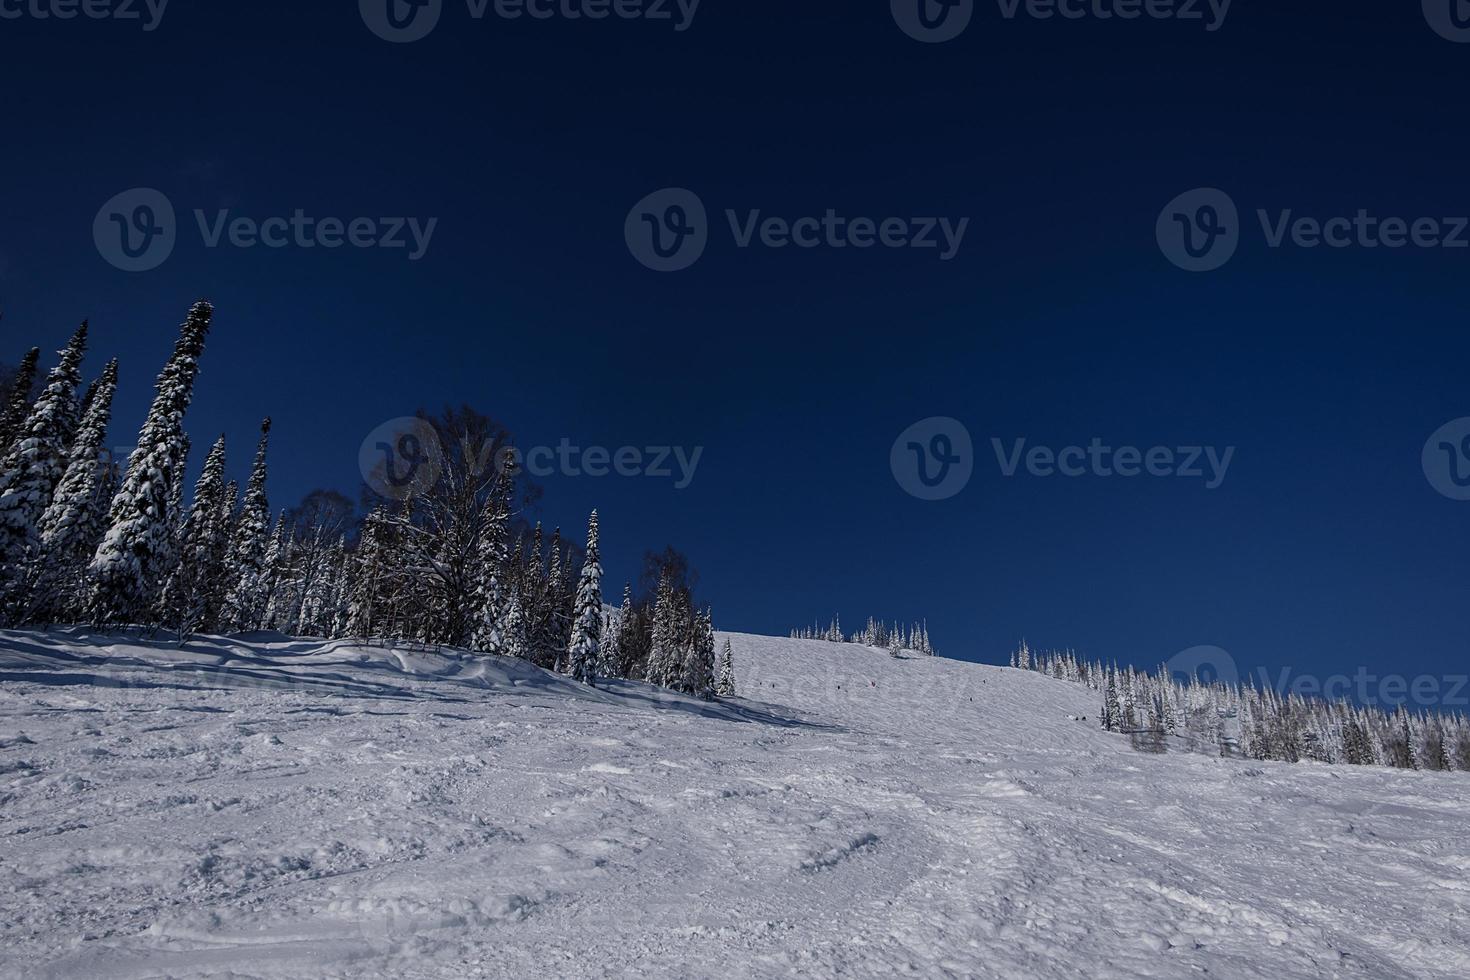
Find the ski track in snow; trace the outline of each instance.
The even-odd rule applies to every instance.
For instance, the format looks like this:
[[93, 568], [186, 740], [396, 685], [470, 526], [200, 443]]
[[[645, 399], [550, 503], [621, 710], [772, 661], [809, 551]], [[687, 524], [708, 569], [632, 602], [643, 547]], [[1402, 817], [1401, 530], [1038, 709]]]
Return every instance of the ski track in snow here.
[[810, 976], [1428, 978], [1470, 978], [1470, 774], [1246, 762], [1179, 753], [1145, 756], [1096, 728], [1097, 699], [1084, 687], [1024, 672], [930, 658], [896, 660], [863, 647], [732, 634], [740, 698], [713, 706], [622, 681], [595, 692], [518, 662], [469, 660], [426, 649], [290, 639], [270, 634], [176, 644], [63, 631], [0, 634], [0, 977], [733, 977]]

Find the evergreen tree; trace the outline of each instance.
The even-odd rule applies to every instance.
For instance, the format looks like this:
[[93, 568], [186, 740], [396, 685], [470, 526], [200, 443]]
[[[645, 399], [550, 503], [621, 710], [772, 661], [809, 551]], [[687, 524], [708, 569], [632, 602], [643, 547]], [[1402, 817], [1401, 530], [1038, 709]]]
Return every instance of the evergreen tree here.
[[267, 417], [261, 425], [261, 435], [226, 565], [230, 588], [225, 604], [225, 624], [229, 631], [246, 631], [260, 629], [265, 616], [266, 608], [265, 556], [270, 528], [269, 504], [266, 492], [267, 470], [266, 462], [271, 420]]
[[1451, 756], [1450, 737], [1441, 721], [1436, 721], [1434, 727], [1436, 743], [1435, 748], [1435, 767], [1440, 771], [1452, 771], [1455, 767]]
[[1117, 688], [1117, 676], [1115, 670], [1109, 672], [1105, 697], [1102, 712], [1102, 726], [1109, 731], [1118, 731], [1121, 726], [1121, 712]]
[[720, 697], [734, 697], [736, 689], [731, 641], [727, 636], [724, 641], [720, 665], [716, 694]]
[[569, 648], [570, 672], [574, 679], [589, 684], [594, 683], [594, 671], [600, 654], [602, 615], [602, 600], [601, 589], [602, 569], [600, 564], [598, 534], [598, 516], [595, 509], [589, 519], [586, 552], [576, 596], [576, 612]]
[[623, 678], [643, 677], [646, 673], [646, 666], [643, 662], [644, 650], [641, 610], [634, 603], [631, 582], [625, 584], [616, 637], [615, 651], [616, 657], [611, 674]]
[[505, 655], [521, 659], [531, 659], [531, 654], [524, 605], [519, 588], [513, 588], [507, 606], [503, 632], [503, 640]]
[[372, 636], [377, 623], [375, 616], [379, 601], [380, 587], [385, 575], [384, 563], [385, 551], [382, 535], [386, 516], [380, 506], [365, 518], [355, 560], [355, 569], [347, 616], [346, 632], [349, 636], [365, 638]]
[[682, 657], [682, 651], [679, 646], [678, 613], [671, 583], [666, 572], [661, 576], [654, 605], [652, 640], [647, 667], [647, 681], [660, 686], [669, 686], [674, 682]]
[[0, 605], [8, 622], [22, 615], [23, 593], [28, 570], [37, 559], [41, 541], [39, 525], [66, 470], [70, 445], [78, 423], [79, 405], [76, 392], [80, 384], [80, 365], [86, 349], [87, 322], [83, 322], [61, 353], [59, 365], [51, 372], [46, 386], [17, 432], [0, 467]]
[[708, 700], [712, 699], [714, 694], [715, 651], [714, 632], [709, 613], [705, 613], [694, 616], [683, 642], [683, 655], [675, 683], [671, 686], [685, 693]]
[[175, 629], [181, 638], [197, 630], [214, 628], [218, 620], [222, 602], [225, 551], [228, 543], [223, 508], [226, 487], [224, 478], [226, 443], [225, 436], [221, 435], [210, 450], [195, 486], [193, 501], [180, 533], [177, 563], [169, 576], [160, 601], [160, 618], [164, 624]]
[[78, 616], [87, 565], [100, 539], [109, 497], [104, 498], [109, 468], [99, 458], [109, 423], [118, 374], [117, 361], [113, 359], [89, 390], [86, 410], [71, 447], [65, 472], [38, 525], [42, 556], [32, 570], [31, 602], [48, 620]]
[[499, 477], [486, 502], [479, 544], [476, 601], [477, 611], [472, 642], [475, 649], [491, 655], [506, 655], [503, 628], [507, 610], [507, 553], [512, 485], [508, 479]]
[[4, 407], [0, 414], [0, 461], [7, 457], [22, 426], [30, 413], [32, 402], [32, 393], [38, 366], [40, 351], [39, 347], [28, 350], [13, 376]]
[[[279, 629], [286, 619], [284, 600], [289, 582], [292, 546], [292, 530], [284, 511], [280, 511], [267, 546], [264, 558], [264, 590], [265, 625], [267, 629]], [[233, 519], [234, 511], [233, 501], [238, 495], [238, 486], [228, 494], [232, 500], [231, 511], [232, 517], [229, 541], [233, 542], [238, 531], [238, 522]]]
[[149, 613], [173, 558], [171, 546], [175, 516], [170, 507], [186, 451], [182, 420], [191, 400], [198, 367], [213, 311], [209, 303], [201, 301], [192, 308], [183, 326], [174, 353], [159, 376], [154, 402], [142, 427], [126, 473], [109, 509], [109, 526], [93, 558], [89, 572], [93, 584], [89, 603], [92, 619], [101, 624], [135, 622]]

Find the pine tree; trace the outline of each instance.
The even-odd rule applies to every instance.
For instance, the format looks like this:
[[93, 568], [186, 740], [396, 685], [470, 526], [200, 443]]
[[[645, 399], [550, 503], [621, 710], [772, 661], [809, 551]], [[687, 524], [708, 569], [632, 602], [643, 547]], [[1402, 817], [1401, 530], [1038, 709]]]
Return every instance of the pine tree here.
[[1118, 731], [1121, 726], [1121, 711], [1117, 687], [1117, 677], [1116, 670], [1109, 671], [1102, 713], [1102, 724], [1105, 730], [1112, 731]]
[[38, 346], [28, 351], [22, 360], [13, 378], [4, 409], [0, 414], [0, 461], [8, 456], [17, 435], [30, 413], [32, 402], [32, 391], [38, 366], [40, 351]]
[[503, 634], [504, 651], [506, 656], [529, 660], [532, 654], [530, 647], [524, 604], [519, 588], [513, 588], [507, 606]]
[[46, 387], [21, 425], [0, 467], [0, 603], [6, 621], [13, 621], [23, 613], [23, 593], [27, 574], [38, 557], [41, 541], [39, 525], [66, 470], [70, 445], [78, 423], [79, 405], [76, 392], [80, 384], [80, 365], [86, 349], [87, 322], [83, 322], [60, 355], [60, 362], [50, 374]]
[[213, 311], [209, 303], [200, 301], [189, 312], [173, 354], [158, 378], [155, 399], [141, 430], [126, 473], [109, 509], [109, 527], [89, 566], [92, 588], [89, 602], [91, 618], [100, 624], [136, 622], [151, 610], [173, 557], [171, 546], [175, 515], [169, 508], [187, 451], [181, 422], [191, 400], [198, 367]]
[[620, 678], [644, 677], [646, 673], [646, 665], [642, 663], [645, 648], [642, 629], [643, 617], [641, 611], [634, 603], [631, 582], [625, 584], [619, 617], [614, 651], [616, 658], [609, 673]]
[[664, 573], [661, 577], [655, 599], [651, 648], [648, 659], [646, 680], [660, 686], [670, 686], [674, 679], [682, 658], [682, 651], [679, 646], [678, 613], [671, 583], [668, 574]]
[[1433, 758], [1435, 768], [1440, 771], [1453, 771], [1454, 764], [1451, 758], [1450, 745], [1450, 739], [1442, 722], [1436, 721], [1434, 725], [1434, 753]]
[[197, 630], [214, 628], [221, 609], [225, 553], [227, 541], [222, 504], [226, 490], [224, 477], [226, 445], [225, 435], [220, 435], [208, 454], [195, 487], [193, 500], [179, 536], [178, 560], [166, 583], [160, 602], [160, 619], [166, 625], [175, 628], [181, 639]]
[[476, 602], [477, 609], [472, 642], [475, 649], [491, 655], [505, 655], [503, 627], [507, 609], [507, 540], [509, 532], [511, 482], [503, 477], [498, 479], [486, 502], [479, 541]]
[[78, 616], [87, 565], [99, 542], [109, 497], [104, 499], [108, 469], [99, 457], [109, 424], [118, 375], [117, 361], [113, 359], [87, 393], [87, 408], [70, 450], [66, 470], [38, 526], [42, 556], [33, 569], [29, 603], [48, 620]]
[[[289, 581], [293, 539], [293, 527], [287, 520], [286, 514], [283, 510], [278, 515], [264, 555], [263, 606], [265, 610], [265, 629], [278, 630], [286, 617], [283, 600]], [[238, 495], [238, 486], [228, 494], [232, 500], [229, 542], [233, 542], [238, 531], [238, 522], [233, 519], [234, 511], [233, 501]]]
[[361, 536], [355, 558], [355, 568], [347, 615], [346, 632], [349, 636], [364, 638], [373, 636], [376, 625], [375, 614], [378, 601], [380, 583], [384, 574], [383, 566], [385, 549], [382, 539], [382, 527], [386, 516], [380, 507], [375, 509], [364, 519]]
[[602, 600], [601, 589], [602, 569], [600, 564], [598, 536], [599, 532], [597, 511], [593, 510], [589, 519], [586, 552], [576, 596], [576, 612], [568, 652], [571, 677], [583, 683], [594, 684], [595, 668], [600, 654], [602, 615]]
[[678, 666], [674, 683], [670, 685], [683, 692], [707, 700], [713, 699], [714, 689], [715, 653], [714, 632], [709, 613], [695, 615], [682, 645], [682, 661]]
[[736, 688], [731, 641], [727, 636], [724, 641], [716, 690], [717, 697], [735, 697]]
[[259, 629], [264, 621], [266, 603], [265, 556], [270, 528], [269, 504], [266, 493], [267, 471], [266, 461], [271, 420], [267, 417], [261, 425], [261, 435], [226, 565], [229, 584], [224, 616], [226, 628], [231, 631], [247, 631]]

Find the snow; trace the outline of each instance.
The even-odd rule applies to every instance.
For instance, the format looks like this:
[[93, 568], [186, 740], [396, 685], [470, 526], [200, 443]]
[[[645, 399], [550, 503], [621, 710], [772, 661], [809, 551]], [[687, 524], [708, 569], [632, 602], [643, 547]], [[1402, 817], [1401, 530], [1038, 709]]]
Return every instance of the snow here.
[[1026, 672], [840, 644], [730, 634], [739, 698], [713, 705], [629, 682], [594, 691], [512, 659], [476, 661], [443, 651], [252, 635], [187, 643], [63, 631], [0, 634], [0, 977], [598, 977], [812, 976], [1466, 978], [1470, 966], [1470, 774], [1228, 761], [1191, 754], [1144, 755], [1096, 727], [1097, 698], [1084, 687]]

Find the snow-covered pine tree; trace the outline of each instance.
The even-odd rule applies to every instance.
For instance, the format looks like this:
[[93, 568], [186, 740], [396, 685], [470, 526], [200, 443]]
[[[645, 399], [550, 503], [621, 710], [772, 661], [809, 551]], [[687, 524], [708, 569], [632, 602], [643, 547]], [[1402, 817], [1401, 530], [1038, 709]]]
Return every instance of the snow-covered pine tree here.
[[35, 616], [50, 621], [79, 617], [86, 567], [98, 544], [108, 501], [102, 498], [108, 469], [99, 457], [109, 424], [118, 375], [117, 361], [113, 359], [89, 390], [86, 410], [70, 449], [66, 470], [38, 524], [42, 558], [32, 567], [28, 602]]
[[338, 612], [332, 605], [341, 571], [345, 545], [341, 535], [329, 541], [327, 528], [317, 527], [312, 534], [312, 544], [303, 554], [300, 589], [301, 596], [294, 635], [330, 637]]
[[726, 636], [723, 646], [716, 692], [718, 697], [734, 697], [736, 688], [731, 640]]
[[678, 644], [679, 634], [677, 619], [679, 614], [670, 580], [666, 572], [661, 576], [654, 604], [652, 639], [648, 660], [646, 678], [649, 682], [661, 686], [669, 686], [674, 681], [683, 653]]
[[554, 529], [544, 589], [542, 610], [538, 623], [539, 637], [537, 641], [544, 664], [561, 673], [568, 673], [567, 652], [570, 645], [570, 635], [574, 614], [574, 597], [569, 590], [567, 562], [569, 549], [564, 548], [559, 527]]
[[364, 638], [373, 636], [377, 623], [376, 614], [379, 603], [380, 585], [384, 577], [385, 550], [382, 538], [386, 516], [381, 506], [367, 515], [363, 523], [360, 540], [354, 559], [355, 566], [345, 629], [348, 636]]
[[626, 582], [619, 616], [614, 653], [617, 657], [609, 675], [624, 678], [643, 678], [646, 674], [646, 666], [643, 662], [644, 654], [643, 618], [641, 610], [634, 603], [631, 582]]
[[175, 516], [169, 509], [186, 451], [181, 421], [190, 403], [213, 308], [203, 300], [190, 309], [173, 354], [158, 377], [154, 402], [144, 423], [121, 484], [109, 509], [109, 526], [91, 562], [89, 573], [92, 583], [89, 605], [91, 619], [100, 624], [136, 622], [150, 612], [172, 560], [171, 541]]
[[1431, 759], [1433, 768], [1439, 771], [1452, 771], [1455, 767], [1451, 758], [1450, 741], [1442, 721], [1436, 720], [1432, 726], [1432, 752]]
[[86, 348], [87, 324], [85, 320], [60, 354], [60, 361], [50, 374], [46, 386], [19, 429], [4, 460], [0, 462], [0, 619], [11, 623], [24, 613], [24, 590], [34, 562], [38, 561], [41, 542], [39, 524], [68, 465], [69, 449], [78, 424], [80, 367]]
[[605, 624], [599, 660], [598, 671], [602, 677], [626, 677], [622, 666], [624, 658], [622, 645], [626, 621], [632, 610], [631, 583], [625, 583], [622, 606], [614, 611]]
[[602, 602], [601, 586], [602, 570], [600, 563], [598, 536], [599, 532], [597, 511], [593, 510], [589, 519], [586, 552], [575, 601], [576, 609], [568, 652], [570, 675], [582, 683], [593, 684], [601, 646]]
[[214, 628], [219, 616], [222, 599], [225, 549], [227, 545], [222, 504], [225, 494], [226, 439], [222, 434], [211, 448], [195, 486], [193, 499], [179, 536], [178, 559], [168, 578], [160, 600], [159, 621], [177, 632], [181, 639], [197, 630]]
[[1117, 732], [1121, 727], [1121, 710], [1117, 687], [1117, 675], [1116, 670], [1109, 671], [1102, 711], [1102, 724], [1105, 730]]
[[472, 645], [476, 650], [495, 656], [506, 655], [502, 629], [507, 610], [508, 585], [507, 580], [507, 544], [511, 506], [512, 482], [504, 476], [499, 476], [485, 503], [478, 545], [476, 608]]
[[[282, 601], [290, 575], [293, 530], [283, 509], [278, 515], [264, 555], [264, 607], [266, 611], [264, 625], [266, 629], [279, 629], [285, 618], [285, 610]], [[229, 541], [233, 542], [238, 529], [237, 515], [232, 505]], [[239, 492], [237, 487], [231, 496], [236, 499]]]
[[0, 415], [0, 461], [8, 456], [17, 435], [30, 412], [32, 404], [32, 395], [41, 349], [35, 346], [25, 354], [12, 379], [4, 408]]
[[224, 621], [227, 631], [246, 631], [259, 629], [264, 619], [267, 599], [265, 585], [265, 556], [270, 528], [269, 504], [266, 493], [267, 471], [266, 461], [271, 420], [267, 417], [261, 425], [261, 434], [233, 540], [226, 561], [226, 573], [229, 584], [225, 602]]
[[710, 701], [714, 693], [715, 649], [714, 632], [709, 611], [694, 615], [682, 645], [682, 661], [678, 666], [674, 683], [669, 685], [685, 693]]
[[531, 659], [531, 654], [524, 603], [519, 588], [514, 587], [507, 604], [502, 638], [504, 651], [506, 656], [527, 660]]

